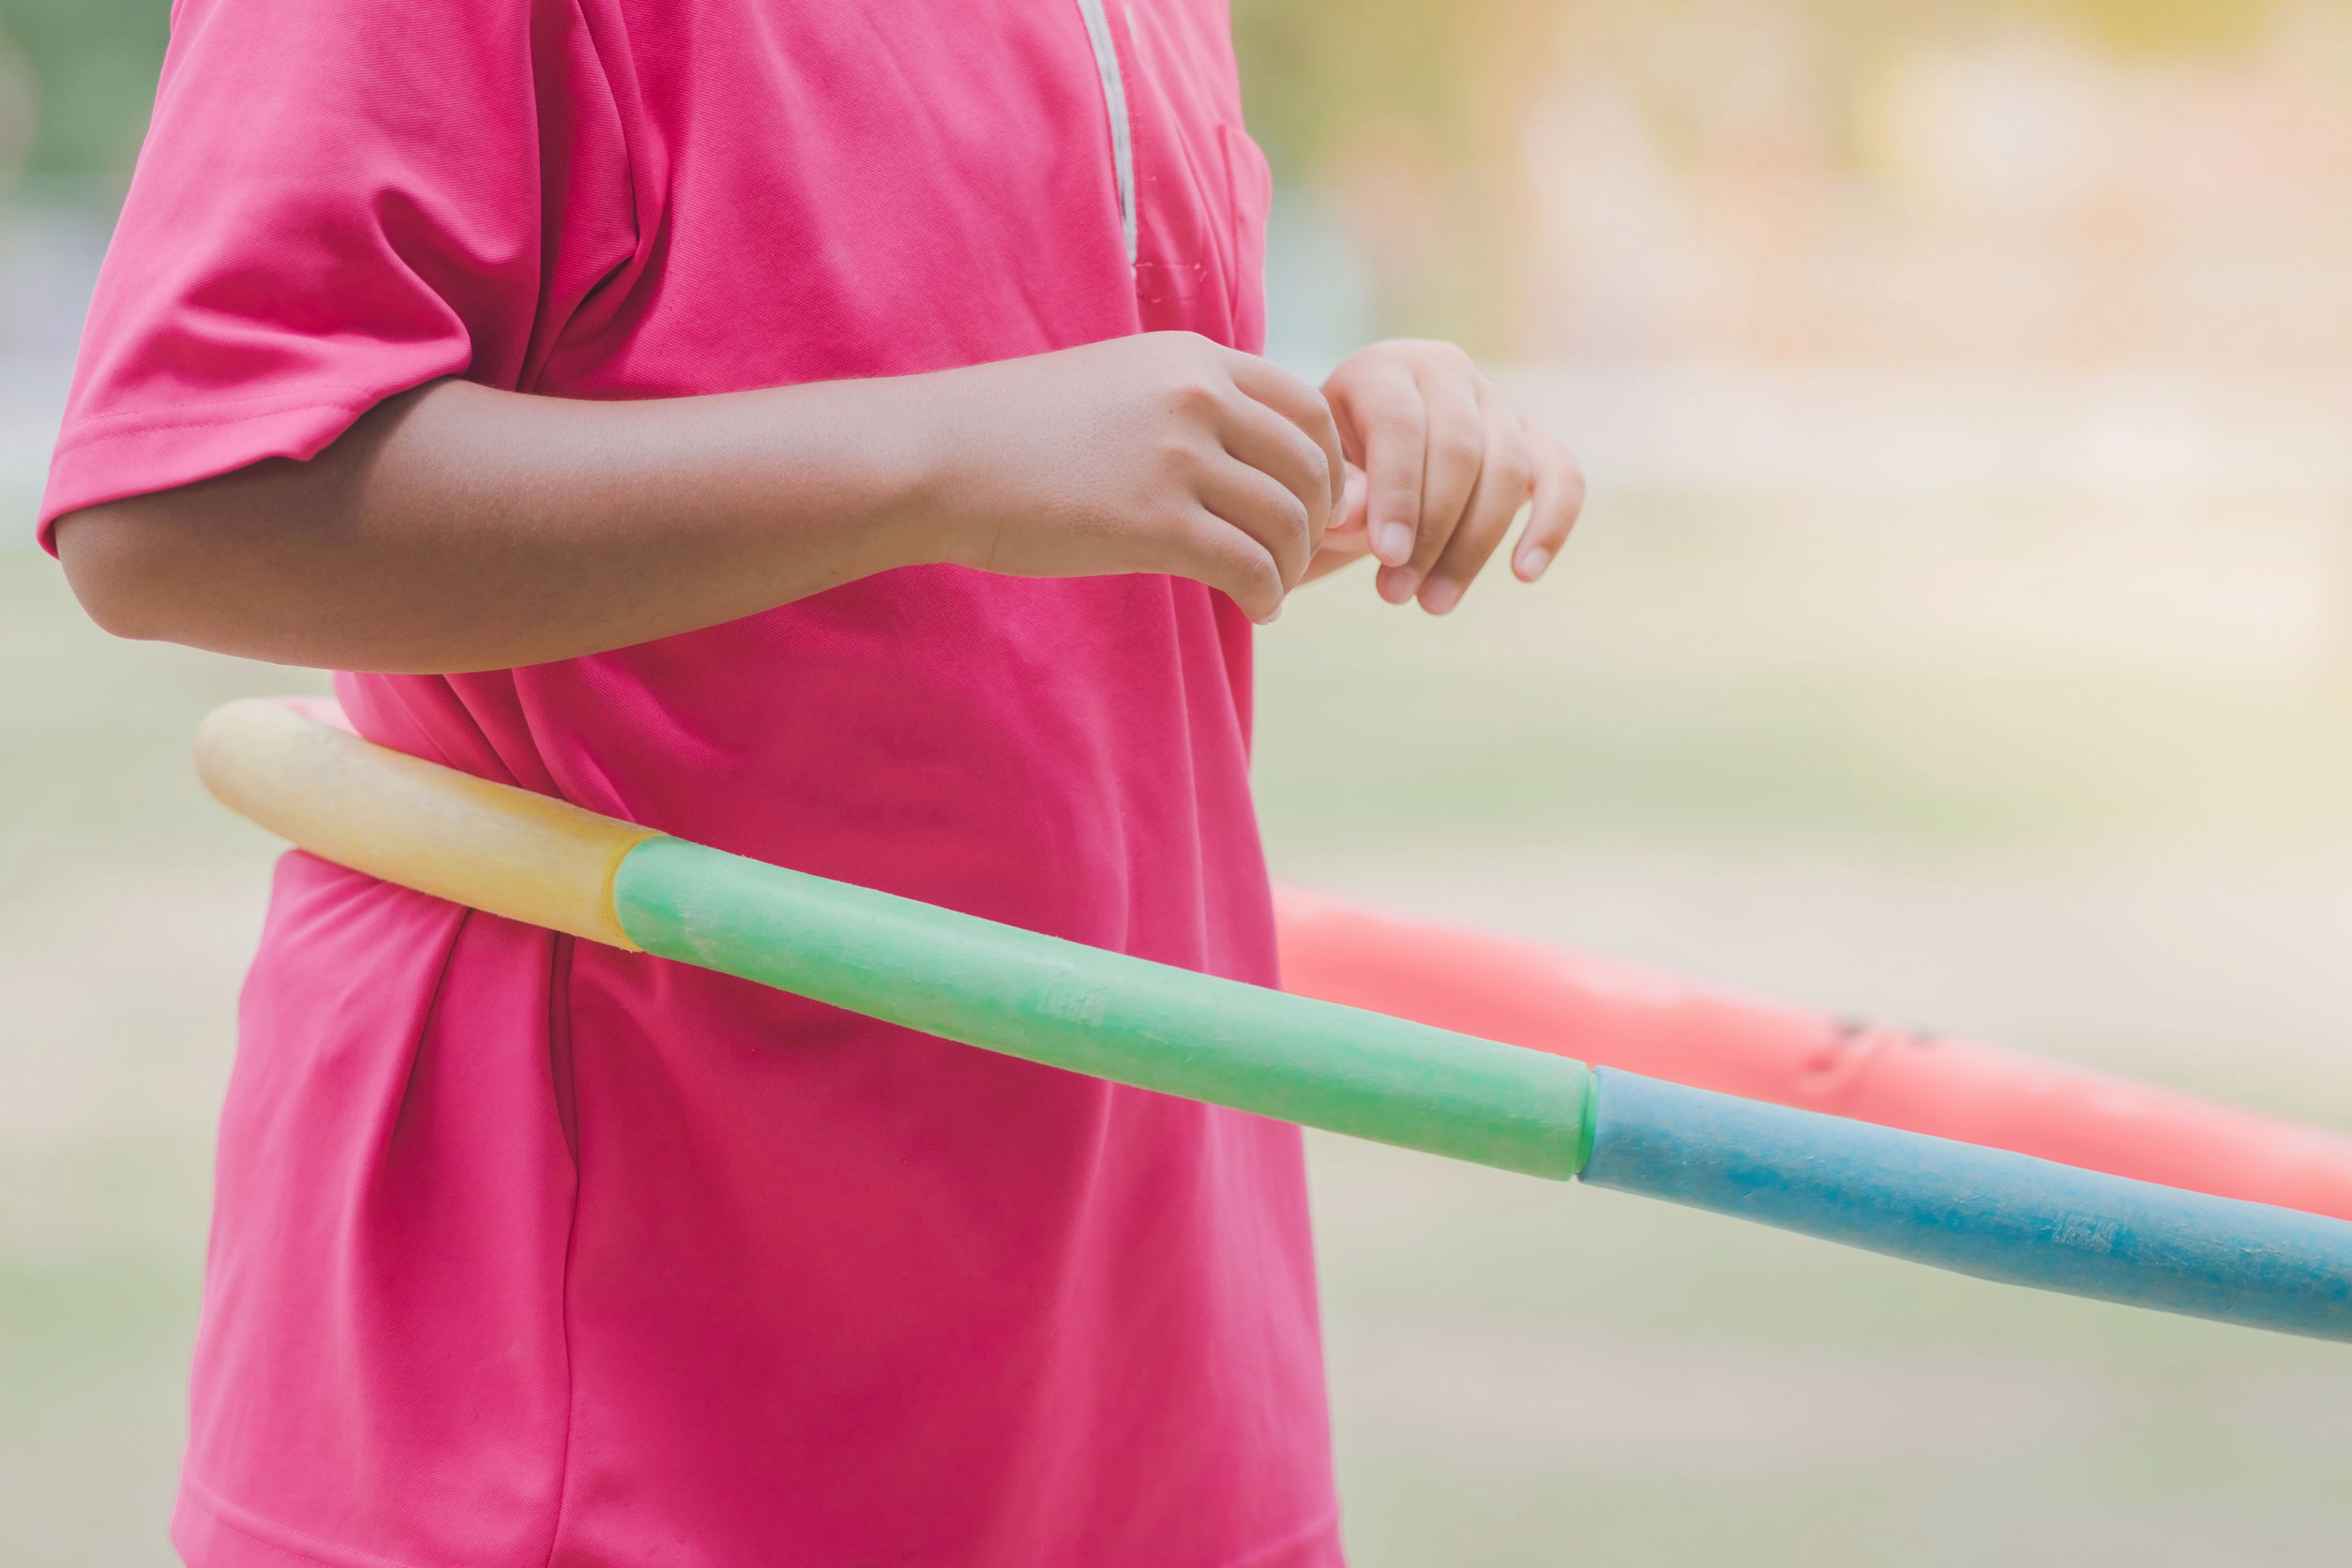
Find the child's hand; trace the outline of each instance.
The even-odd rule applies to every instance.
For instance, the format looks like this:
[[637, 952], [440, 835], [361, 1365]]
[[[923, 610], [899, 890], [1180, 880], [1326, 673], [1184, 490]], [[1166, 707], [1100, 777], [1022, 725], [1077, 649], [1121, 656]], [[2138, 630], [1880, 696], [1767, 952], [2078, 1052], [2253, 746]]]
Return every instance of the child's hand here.
[[1153, 333], [920, 378], [947, 401], [932, 404], [920, 427], [930, 433], [924, 504], [948, 531], [938, 558], [1021, 577], [1059, 577], [1159, 571], [1194, 579], [1229, 593], [1254, 621], [1272, 621], [1314, 558], [1344, 482], [1338, 435], [1324, 398], [1311, 385], [1266, 361], [1187, 333]]
[[1369, 552], [1382, 563], [1376, 585], [1382, 598], [1398, 605], [1417, 596], [1425, 611], [1440, 615], [1455, 608], [1523, 505], [1533, 505], [1512, 563], [1520, 580], [1533, 582], [1559, 552], [1581, 511], [1586, 486], [1576, 461], [1560, 444], [1518, 417], [1502, 395], [1457, 347], [1438, 341], [1396, 340], [1368, 346], [1345, 361], [1323, 384], [1348, 464], [1343, 500], [1309, 576], [1319, 576]]

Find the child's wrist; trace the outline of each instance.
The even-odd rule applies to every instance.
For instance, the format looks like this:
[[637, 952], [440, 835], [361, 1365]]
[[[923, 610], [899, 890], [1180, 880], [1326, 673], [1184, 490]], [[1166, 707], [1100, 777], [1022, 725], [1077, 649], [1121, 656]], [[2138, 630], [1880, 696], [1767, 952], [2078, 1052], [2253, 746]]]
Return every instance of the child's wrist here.
[[[815, 516], [830, 515], [833, 571], [844, 581], [904, 566], [942, 564], [957, 559], [954, 524], [942, 502], [956, 490], [937, 400], [924, 384], [934, 377], [907, 377], [796, 386], [760, 396], [776, 398], [768, 417], [786, 433], [767, 453], [762, 489], [816, 502]], [[792, 550], [829, 547], [807, 536]]]
[[955, 395], [954, 373], [912, 377], [896, 384], [904, 394], [885, 417], [893, 437], [879, 446], [880, 481], [888, 496], [885, 550], [891, 565], [948, 565], [985, 566], [989, 542], [972, 513], [971, 503], [979, 487], [969, 451], [970, 415]]

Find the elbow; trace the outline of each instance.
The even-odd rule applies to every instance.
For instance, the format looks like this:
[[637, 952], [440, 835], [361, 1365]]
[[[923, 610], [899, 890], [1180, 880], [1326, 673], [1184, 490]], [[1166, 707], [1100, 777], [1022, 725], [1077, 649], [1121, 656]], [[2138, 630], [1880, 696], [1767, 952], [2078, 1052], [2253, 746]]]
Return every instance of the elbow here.
[[119, 503], [89, 507], [62, 516], [55, 521], [53, 535], [57, 555], [72, 592], [89, 618], [110, 635], [134, 641], [172, 641], [169, 585], [175, 574], [167, 559], [169, 543]]

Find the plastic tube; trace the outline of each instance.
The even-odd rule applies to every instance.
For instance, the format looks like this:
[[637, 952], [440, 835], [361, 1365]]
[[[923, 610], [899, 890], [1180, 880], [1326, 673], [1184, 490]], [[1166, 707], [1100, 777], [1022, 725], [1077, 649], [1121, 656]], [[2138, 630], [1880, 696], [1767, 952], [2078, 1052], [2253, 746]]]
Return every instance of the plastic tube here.
[[1859, 1026], [1821, 1014], [1732, 993], [1608, 959], [1366, 910], [1286, 887], [1276, 894], [1284, 986], [1296, 992], [1696, 1087], [2000, 1149], [2136, 1180], [2352, 1219], [2352, 1139], [2333, 1132], [1994, 1046]]
[[1116, 1081], [1537, 1175], [1588, 1180], [1984, 1276], [2269, 1328], [2352, 1340], [2352, 1224], [2084, 1172], [2013, 1154], [1685, 1088], [1383, 1016], [1182, 971], [727, 854], [405, 758], [281, 705], [244, 703], [215, 713], [199, 734], [199, 770], [227, 803], [315, 852], [511, 918], [562, 920], [574, 933], [765, 984], [957, 1041]]
[[1997, 1281], [2305, 1335], [2352, 1340], [2352, 1226], [2344, 1221], [2140, 1183], [1998, 1151], [1711, 1093], [1607, 1068], [1596, 1068], [1594, 1152], [1582, 1176], [1588, 1184], [1658, 1198]]
[[1469, 1161], [1564, 1181], [1583, 1165], [1590, 1078], [1582, 1063], [1136, 958], [661, 837], [639, 846], [620, 864], [612, 894], [621, 927], [646, 952], [732, 974], [952, 1040], [1110, 1080]]

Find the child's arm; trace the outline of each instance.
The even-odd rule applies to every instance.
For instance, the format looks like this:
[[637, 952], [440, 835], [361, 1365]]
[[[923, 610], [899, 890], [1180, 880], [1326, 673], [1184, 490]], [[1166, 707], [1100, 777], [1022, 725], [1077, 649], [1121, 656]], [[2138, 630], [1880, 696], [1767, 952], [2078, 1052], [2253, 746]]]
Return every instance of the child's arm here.
[[745, 616], [893, 566], [947, 562], [1034, 578], [1142, 571], [1182, 574], [1229, 592], [1253, 619], [1271, 620], [1315, 554], [1342, 483], [1338, 435], [1322, 395], [1266, 362], [1186, 334], [1155, 334], [930, 375], [643, 401], [593, 402], [528, 396], [445, 380], [380, 404], [310, 461], [274, 460], [181, 488], [86, 507], [58, 520], [56, 548], [82, 603], [107, 630], [290, 664], [373, 671], [451, 671], [528, 665], [624, 646]]

